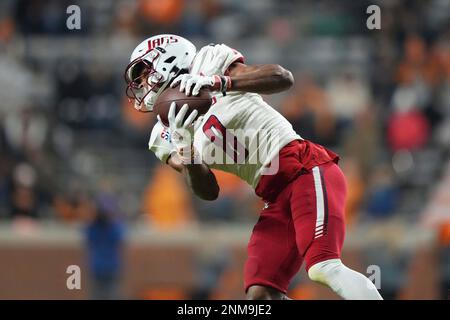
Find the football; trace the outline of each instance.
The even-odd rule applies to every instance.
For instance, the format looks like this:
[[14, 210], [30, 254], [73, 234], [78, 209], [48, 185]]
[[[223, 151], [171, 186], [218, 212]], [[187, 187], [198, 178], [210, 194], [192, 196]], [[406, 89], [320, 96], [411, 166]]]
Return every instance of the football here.
[[205, 114], [211, 106], [212, 102], [212, 98], [211, 91], [207, 88], [202, 88], [197, 96], [187, 96], [184, 92], [180, 92], [178, 86], [174, 88], [168, 88], [163, 91], [156, 101], [154, 105], [154, 110], [159, 116], [164, 125], [169, 126], [168, 118], [168, 114], [171, 103], [174, 102], [176, 103], [176, 112], [178, 112], [184, 104], [188, 104], [189, 110], [186, 115], [187, 118], [195, 108], [198, 112], [198, 116]]

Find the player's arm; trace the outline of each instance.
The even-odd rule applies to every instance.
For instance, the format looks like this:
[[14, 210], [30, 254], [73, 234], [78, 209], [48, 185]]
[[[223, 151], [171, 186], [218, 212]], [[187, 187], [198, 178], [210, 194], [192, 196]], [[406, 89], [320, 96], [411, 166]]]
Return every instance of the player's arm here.
[[214, 174], [206, 164], [183, 164], [178, 154], [174, 152], [168, 159], [167, 164], [177, 171], [182, 173], [189, 186], [196, 195], [202, 199], [210, 201], [216, 200], [219, 194], [220, 189]]
[[228, 70], [228, 76], [230, 76], [231, 82], [230, 86], [227, 91], [236, 91], [253, 92], [261, 94], [272, 94], [284, 91], [290, 88], [294, 83], [294, 78], [291, 72], [277, 64], [249, 65], [243, 63], [237, 62], [231, 65]]
[[208, 87], [214, 91], [220, 91], [224, 93], [228, 91], [233, 91], [252, 92], [262, 94], [272, 94], [284, 91], [290, 88], [294, 83], [294, 79], [292, 73], [281, 66], [277, 64], [247, 65], [237, 60], [226, 69], [225, 75], [218, 75], [220, 74], [206, 76], [197, 74], [182, 74], [173, 80], [171, 87], [179, 86], [179, 91], [185, 91], [186, 95], [197, 95], [202, 87]]
[[[219, 189], [215, 176], [207, 165], [195, 158], [196, 154], [193, 144], [193, 123], [199, 111], [195, 110], [188, 115], [187, 114], [189, 108], [187, 104], [183, 105], [180, 110], [176, 113], [176, 103], [172, 102], [168, 114], [169, 127], [171, 139], [171, 142], [174, 146], [174, 150], [166, 161], [171, 167], [183, 174], [188, 184], [197, 196], [205, 200], [214, 200], [218, 197]], [[158, 114], [158, 121], [161, 121]]]

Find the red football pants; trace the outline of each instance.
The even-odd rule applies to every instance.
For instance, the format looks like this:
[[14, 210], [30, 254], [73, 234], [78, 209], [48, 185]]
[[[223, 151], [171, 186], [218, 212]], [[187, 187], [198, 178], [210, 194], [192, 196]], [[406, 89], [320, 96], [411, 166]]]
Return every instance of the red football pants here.
[[251, 285], [260, 285], [272, 287], [286, 294], [290, 281], [299, 270], [304, 260], [306, 265], [306, 270], [316, 263], [326, 260], [340, 257], [345, 234], [344, 208], [346, 193], [346, 183], [344, 175], [338, 165], [334, 162], [329, 162], [312, 168], [300, 175], [280, 192], [274, 201], [267, 202], [253, 230], [248, 246], [248, 257], [244, 270], [244, 283], [246, 292]]

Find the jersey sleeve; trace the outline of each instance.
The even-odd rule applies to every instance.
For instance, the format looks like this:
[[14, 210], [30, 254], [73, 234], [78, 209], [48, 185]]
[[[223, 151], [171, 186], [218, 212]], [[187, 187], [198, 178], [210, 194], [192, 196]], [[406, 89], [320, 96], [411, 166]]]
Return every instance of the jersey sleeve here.
[[221, 55], [225, 57], [223, 62], [220, 67], [221, 74], [226, 75], [228, 71], [228, 69], [233, 63], [238, 62], [244, 63], [245, 60], [243, 55], [238, 51], [224, 44], [222, 44], [217, 46], [218, 54], [219, 57]]
[[157, 122], [153, 128], [150, 138], [148, 146], [151, 151], [156, 155], [156, 157], [164, 163], [166, 163], [170, 155], [175, 149], [172, 144], [170, 138], [170, 134], [168, 129], [158, 122]]
[[216, 75], [227, 75], [228, 68], [235, 62], [244, 62], [244, 56], [238, 51], [224, 44], [219, 44], [215, 45], [211, 45], [203, 47], [199, 52], [195, 61], [192, 68], [191, 73], [198, 74], [202, 74], [207, 76]]

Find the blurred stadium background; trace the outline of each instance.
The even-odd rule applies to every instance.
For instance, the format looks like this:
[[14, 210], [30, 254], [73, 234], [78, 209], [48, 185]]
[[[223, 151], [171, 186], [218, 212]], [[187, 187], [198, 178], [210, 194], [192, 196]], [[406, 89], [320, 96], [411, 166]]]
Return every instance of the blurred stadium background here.
[[[448, 299], [450, 284], [450, 2], [445, 0], [388, 1], [200, 0], [70, 0], [2, 0], [0, 9], [0, 299], [75, 299], [88, 298], [165, 299], [243, 299], [242, 272], [247, 241], [262, 205], [248, 186], [231, 176], [217, 172], [221, 187], [220, 199], [210, 203], [194, 199], [179, 175], [159, 163], [146, 146], [155, 116], [135, 112], [124, 96], [123, 72], [133, 47], [146, 37], [159, 33], [175, 33], [189, 38], [200, 47], [211, 42], [228, 44], [245, 54], [248, 63], [280, 63], [294, 72], [297, 86], [288, 92], [264, 98], [288, 118], [303, 137], [323, 144], [340, 154], [349, 185], [345, 262], [366, 275], [371, 265], [379, 266], [381, 273], [381, 293], [387, 299]], [[327, 289], [311, 283], [303, 270], [291, 285], [290, 295], [297, 299], [336, 299]], [[368, 30], [366, 9], [371, 3], [381, 6], [381, 30]], [[75, 3], [81, 7], [81, 30], [68, 30], [66, 7]], [[81, 290], [67, 290], [68, 265], [80, 265], [82, 275]]]

